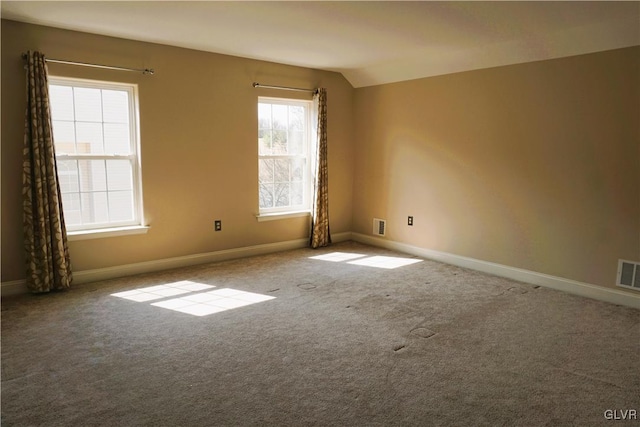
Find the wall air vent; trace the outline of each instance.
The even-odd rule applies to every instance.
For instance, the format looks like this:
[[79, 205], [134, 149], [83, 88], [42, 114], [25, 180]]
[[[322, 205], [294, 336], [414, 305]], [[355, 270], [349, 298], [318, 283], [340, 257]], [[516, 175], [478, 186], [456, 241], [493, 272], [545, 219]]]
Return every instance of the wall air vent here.
[[623, 287], [638, 290], [640, 291], [640, 263], [636, 262], [629, 261], [623, 260], [619, 260], [618, 267], [616, 285]]
[[381, 236], [385, 236], [386, 226], [386, 220], [374, 218], [373, 221], [373, 234], [376, 235]]

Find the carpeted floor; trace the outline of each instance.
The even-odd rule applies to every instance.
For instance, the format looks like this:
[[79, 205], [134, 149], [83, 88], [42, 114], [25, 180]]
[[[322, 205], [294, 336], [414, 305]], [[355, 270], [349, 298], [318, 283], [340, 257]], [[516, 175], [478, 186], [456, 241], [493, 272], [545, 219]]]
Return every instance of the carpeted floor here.
[[[304, 249], [83, 285], [62, 294], [10, 297], [2, 299], [2, 426], [308, 426], [558, 426], [606, 426], [605, 410], [640, 410], [640, 311], [626, 308], [413, 257], [405, 260], [413, 263], [393, 268], [405, 255], [346, 241], [321, 250]], [[619, 425], [638, 425], [636, 421], [618, 421]]]

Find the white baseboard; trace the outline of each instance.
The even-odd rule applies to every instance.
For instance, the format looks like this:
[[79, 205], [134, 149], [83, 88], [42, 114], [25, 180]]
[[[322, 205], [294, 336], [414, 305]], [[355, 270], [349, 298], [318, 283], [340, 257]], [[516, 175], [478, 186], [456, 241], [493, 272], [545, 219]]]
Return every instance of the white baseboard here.
[[22, 280], [17, 280], [5, 282], [2, 282], [0, 289], [0, 294], [3, 296], [15, 295], [19, 294], [23, 294], [28, 292], [24, 279], [20, 279]]
[[640, 309], [640, 294], [633, 294], [615, 289], [610, 289], [595, 285], [527, 270], [456, 255], [418, 247], [381, 238], [352, 232], [352, 240], [363, 243], [413, 255], [428, 259], [475, 270], [535, 285], [543, 286], [573, 294], [629, 307]]
[[[633, 294], [615, 289], [610, 289], [595, 285], [508, 266], [414, 246], [358, 233], [345, 232], [332, 235], [332, 241], [336, 243], [349, 240], [380, 247], [491, 274], [535, 285], [543, 286], [573, 294], [608, 302], [640, 309], [640, 295]], [[297, 239], [295, 240], [264, 244], [205, 253], [97, 269], [74, 272], [74, 284], [81, 284], [120, 277], [227, 260], [308, 247], [308, 239]], [[28, 293], [24, 279], [1, 283], [0, 294], [5, 296]]]
[[[266, 254], [307, 247], [309, 243], [309, 238], [286, 241], [217, 251], [212, 252], [157, 260], [96, 269], [73, 272], [73, 285], [81, 284], [127, 276], [201, 264]], [[29, 293], [24, 280], [16, 280], [2, 283], [0, 288], [1, 294], [5, 296]], [[332, 241], [337, 243], [351, 239], [352, 232], [332, 234]]]

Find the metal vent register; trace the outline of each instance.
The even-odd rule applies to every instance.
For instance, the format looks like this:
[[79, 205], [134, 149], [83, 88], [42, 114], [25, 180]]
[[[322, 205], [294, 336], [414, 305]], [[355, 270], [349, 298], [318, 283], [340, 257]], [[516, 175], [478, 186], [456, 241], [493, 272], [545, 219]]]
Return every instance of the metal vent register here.
[[619, 260], [616, 284], [619, 286], [633, 289], [640, 290], [640, 263], [636, 262], [629, 261], [623, 260]]
[[374, 218], [373, 221], [373, 234], [376, 235], [381, 236], [385, 236], [386, 226], [386, 220]]

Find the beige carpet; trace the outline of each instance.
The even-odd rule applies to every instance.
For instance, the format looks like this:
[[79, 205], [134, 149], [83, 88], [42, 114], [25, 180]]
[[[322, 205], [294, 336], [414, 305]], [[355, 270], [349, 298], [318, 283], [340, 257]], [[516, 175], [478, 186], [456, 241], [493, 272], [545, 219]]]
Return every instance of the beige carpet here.
[[[412, 426], [511, 426], [606, 426], [605, 410], [640, 410], [640, 311], [591, 300], [409, 256], [408, 265], [398, 266], [406, 255], [348, 242], [320, 250], [306, 249], [76, 286], [68, 293], [2, 298], [2, 426], [265, 426]], [[628, 420], [615, 425], [635, 425]]]

